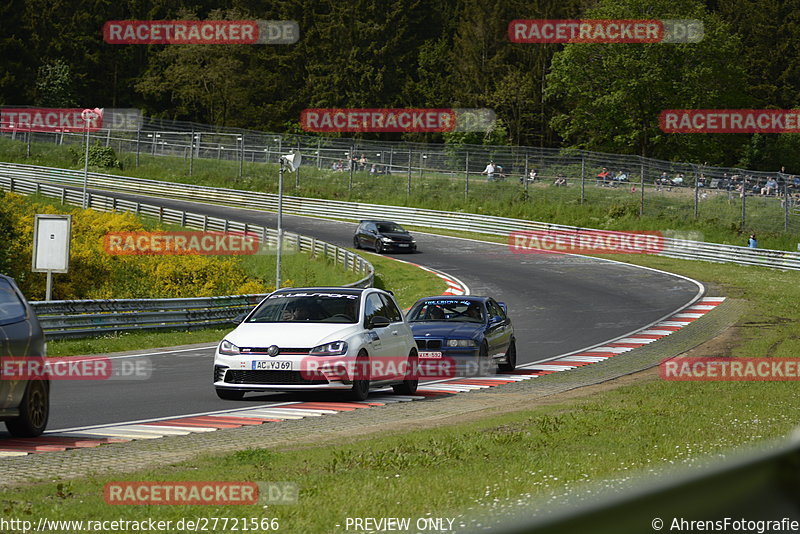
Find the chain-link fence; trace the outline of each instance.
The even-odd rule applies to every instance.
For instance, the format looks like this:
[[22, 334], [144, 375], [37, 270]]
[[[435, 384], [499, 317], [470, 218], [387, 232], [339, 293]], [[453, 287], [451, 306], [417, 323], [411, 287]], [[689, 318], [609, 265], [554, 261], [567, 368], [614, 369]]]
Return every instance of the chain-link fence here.
[[[580, 150], [501, 146], [428, 144], [280, 134], [228, 128], [213, 130], [209, 125], [145, 118], [139, 130], [105, 129], [89, 133], [91, 143], [100, 143], [126, 155], [126, 165], [138, 167], [143, 157], [166, 156], [184, 159], [185, 174], [191, 175], [214, 160], [226, 163], [225, 172], [234, 188], [236, 180], [275, 174], [263, 164], [278, 164], [281, 155], [296, 151], [303, 155], [303, 169], [294, 174], [294, 186], [339, 198], [355, 191], [365, 200], [403, 204], [410, 196], [437, 199], [442, 210], [474, 209], [479, 203], [530, 204], [541, 207], [543, 216], [558, 213], [565, 224], [574, 205], [589, 207], [597, 214], [595, 227], [603, 227], [604, 218], [647, 216], [656, 219], [697, 220], [739, 231], [800, 233], [800, 177], [780, 172], [764, 172], [664, 161], [636, 156], [607, 154]], [[86, 131], [39, 132], [2, 126], [2, 135], [26, 143], [29, 155], [32, 142], [84, 146]]]

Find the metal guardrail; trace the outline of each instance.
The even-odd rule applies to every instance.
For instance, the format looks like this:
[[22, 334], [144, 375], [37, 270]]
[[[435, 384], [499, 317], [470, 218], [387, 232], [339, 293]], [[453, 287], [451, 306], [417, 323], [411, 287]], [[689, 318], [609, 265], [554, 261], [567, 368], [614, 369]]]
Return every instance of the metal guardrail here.
[[[197, 328], [230, 323], [232, 319], [256, 305], [266, 295], [245, 295], [200, 298], [168, 299], [83, 300], [31, 302], [49, 339], [74, 338], [100, 334], [146, 329]], [[156, 217], [161, 221], [206, 231], [234, 231], [259, 234], [266, 246], [275, 246], [277, 242], [277, 230], [249, 224], [100, 195], [92, 194], [88, 206], [99, 211], [126, 211]], [[347, 287], [371, 287], [374, 280], [374, 269], [371, 263], [350, 251], [315, 238], [284, 231], [283, 242], [287, 251], [307, 252], [314, 256], [326, 257], [364, 276]], [[0, 188], [22, 194], [38, 194], [59, 199], [63, 203], [82, 205], [83, 192], [2, 174], [0, 178]]]
[[[606, 496], [587, 499], [576, 505], [559, 507], [548, 502], [548, 514], [535, 517], [523, 505], [512, 519], [484, 526], [467, 532], [485, 532], [488, 526], [507, 534], [638, 534], [646, 532], [694, 532], [703, 531], [732, 532], [795, 532], [800, 518], [798, 499], [800, 492], [800, 475], [797, 468], [800, 463], [800, 446], [796, 434], [787, 441], [767, 444], [772, 448], [739, 453], [703, 468], [694, 467], [648, 479], [644, 477], [617, 495], [601, 488], [589, 488]], [[794, 529], [789, 523], [795, 521]]]
[[[598, 231], [586, 228], [486, 215], [319, 199], [284, 196], [283, 205], [284, 212], [289, 214], [352, 220], [375, 218], [390, 219], [407, 225], [472, 232], [504, 236], [517, 231], [552, 231], [577, 233]], [[272, 211], [277, 210], [277, 195], [265, 193], [118, 176], [100, 173], [89, 173], [89, 186], [95, 188], [197, 201], [201, 200], [225, 205], [244, 206]], [[800, 252], [761, 249], [665, 237], [664, 249], [659, 255], [676, 258], [765, 267], [789, 270], [800, 270]], [[50, 168], [20, 164], [0, 163], [0, 176], [5, 180], [34, 180], [76, 185], [83, 184], [83, 172], [74, 170]]]

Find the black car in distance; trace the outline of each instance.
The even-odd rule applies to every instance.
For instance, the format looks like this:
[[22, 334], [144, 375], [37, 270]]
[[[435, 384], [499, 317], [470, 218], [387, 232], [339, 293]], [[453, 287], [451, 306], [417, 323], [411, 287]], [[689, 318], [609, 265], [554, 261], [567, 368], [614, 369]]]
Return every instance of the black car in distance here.
[[6, 369], [5, 362], [24, 360], [43, 359], [46, 354], [44, 333], [34, 312], [12, 278], [0, 274], [0, 420], [4, 421], [9, 432], [16, 437], [34, 437], [40, 435], [45, 430], [49, 415], [49, 402], [50, 384], [48, 379], [43, 376], [38, 376], [34, 379], [18, 379], [13, 376], [2, 376]]
[[362, 220], [356, 230], [353, 240], [355, 248], [373, 248], [378, 254], [393, 251], [417, 252], [416, 242], [409, 232], [397, 223], [390, 221], [368, 220]]

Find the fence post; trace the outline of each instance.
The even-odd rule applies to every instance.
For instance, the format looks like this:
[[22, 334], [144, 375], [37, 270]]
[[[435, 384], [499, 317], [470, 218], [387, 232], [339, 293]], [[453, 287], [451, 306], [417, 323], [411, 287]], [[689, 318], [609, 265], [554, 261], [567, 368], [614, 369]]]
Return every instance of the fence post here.
[[407, 174], [407, 195], [410, 196], [411, 192], [411, 163], [413, 155], [413, 152], [410, 148], [409, 151], [408, 165]]
[[640, 190], [641, 188], [640, 195], [640, 212], [639, 214], [640, 218], [643, 217], [645, 204], [645, 196], [644, 192], [645, 182], [645, 178], [644, 159], [640, 157]]
[[318, 170], [321, 169], [321, 139], [318, 139], [317, 154], [317, 166]]
[[348, 191], [352, 191], [353, 181], [353, 176], [355, 164], [354, 157], [355, 150], [354, 145], [351, 144], [351, 149], [348, 156], [349, 160], [349, 178]]
[[31, 125], [29, 125], [27, 139], [26, 157], [30, 159], [31, 153], [31, 141], [32, 129]]
[[698, 219], [699, 213], [699, 187], [698, 174], [695, 166], [693, 165], [694, 189], [694, 220]]
[[528, 180], [529, 168], [529, 156], [526, 150], [525, 157], [525, 166], [524, 170], [523, 181], [525, 193], [525, 197], [527, 200], [528, 196], [529, 186]]
[[[295, 172], [296, 176], [296, 180], [295, 187], [296, 189], [299, 188], [300, 182], [300, 172], [299, 167], [298, 165]], [[300, 141], [298, 138], [297, 145], [297, 154], [300, 154]]]
[[467, 149], [465, 156], [465, 201], [468, 197], [469, 191], [469, 152]]
[[784, 231], [788, 233], [789, 225], [789, 209], [790, 197], [788, 193], [788, 175], [784, 182]]
[[245, 138], [242, 132], [241, 137], [237, 137], [237, 141], [241, 140], [241, 148], [239, 156], [238, 178], [241, 179], [243, 175], [243, 164], [244, 158], [245, 142]]
[[190, 152], [190, 156], [189, 175], [192, 176], [193, 174], [194, 146], [194, 140], [195, 138], [194, 129], [192, 129], [191, 134], [189, 148]]
[[583, 204], [585, 200], [585, 155], [583, 151], [581, 151], [581, 194], [580, 203]]
[[742, 177], [742, 186], [741, 197], [742, 201], [741, 210], [741, 218], [740, 231], [743, 232], [745, 231], [746, 215], [746, 192], [745, 179], [746, 178]]
[[136, 161], [135, 166], [138, 168], [140, 160], [140, 137], [141, 131], [138, 127], [137, 129], [136, 146]]

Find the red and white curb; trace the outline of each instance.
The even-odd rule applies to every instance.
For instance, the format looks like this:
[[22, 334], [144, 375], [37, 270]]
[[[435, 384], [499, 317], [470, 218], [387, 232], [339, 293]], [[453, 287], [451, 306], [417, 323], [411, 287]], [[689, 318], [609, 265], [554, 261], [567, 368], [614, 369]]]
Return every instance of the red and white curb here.
[[396, 261], [414, 266], [425, 271], [432, 273], [444, 280], [448, 287], [442, 294], [445, 295], [470, 295], [470, 288], [462, 281], [446, 272], [424, 266], [411, 262], [394, 258], [389, 258]]
[[363, 409], [376, 408], [395, 403], [429, 399], [433, 397], [463, 393], [531, 379], [600, 362], [659, 340], [677, 331], [703, 316], [724, 301], [724, 297], [704, 297], [696, 303], [665, 319], [633, 334], [599, 346], [544, 362], [525, 365], [511, 373], [480, 377], [458, 378], [423, 384], [413, 396], [401, 396], [382, 391], [371, 393], [369, 401], [353, 402], [297, 402], [269, 403], [262, 406], [201, 414], [61, 431], [46, 434], [38, 438], [0, 440], [0, 456], [24, 456], [30, 454], [93, 447], [105, 444], [192, 434], [314, 417], [326, 416]]

